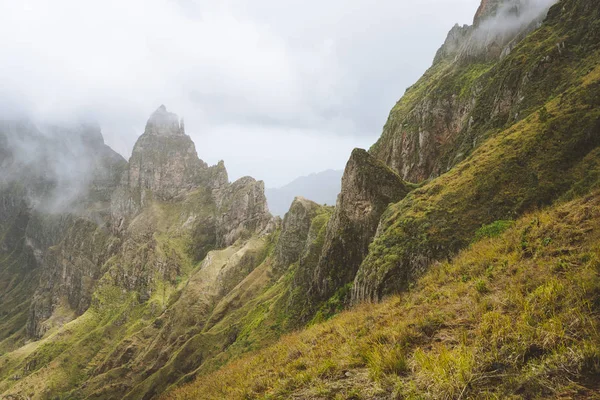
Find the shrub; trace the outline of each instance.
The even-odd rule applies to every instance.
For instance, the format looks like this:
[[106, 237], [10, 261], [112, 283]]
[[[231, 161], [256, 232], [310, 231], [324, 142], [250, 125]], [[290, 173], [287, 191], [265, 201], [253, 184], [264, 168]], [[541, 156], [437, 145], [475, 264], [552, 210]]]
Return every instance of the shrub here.
[[514, 222], [509, 220], [498, 220], [490, 224], [481, 226], [477, 231], [475, 235], [475, 242], [485, 238], [494, 238], [499, 236], [512, 226]]

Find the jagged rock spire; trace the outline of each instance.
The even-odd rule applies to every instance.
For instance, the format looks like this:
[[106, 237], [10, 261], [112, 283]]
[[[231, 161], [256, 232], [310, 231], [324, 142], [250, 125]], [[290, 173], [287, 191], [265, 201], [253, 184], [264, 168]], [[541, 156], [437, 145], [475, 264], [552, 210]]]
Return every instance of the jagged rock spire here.
[[183, 125], [175, 113], [168, 112], [165, 106], [161, 105], [148, 119], [144, 133], [135, 144], [129, 164], [128, 185], [132, 188], [151, 190], [154, 195], [160, 198], [170, 198], [182, 191], [198, 186], [199, 182], [199, 175], [207, 166], [197, 155], [194, 143], [189, 136], [185, 134]]
[[357, 270], [368, 251], [368, 247], [375, 235], [380, 218], [387, 206], [405, 197], [410, 190], [409, 186], [393, 171], [366, 151], [361, 149], [354, 149], [348, 162], [342, 180], [342, 186], [335, 211], [328, 223], [322, 253], [315, 271], [310, 291], [311, 295], [320, 300], [328, 299], [336, 290], [353, 281]]
[[180, 121], [179, 117], [174, 113], [168, 112], [165, 106], [161, 105], [150, 117], [146, 125], [145, 134], [161, 136], [172, 136], [183, 135], [185, 134], [183, 120]]

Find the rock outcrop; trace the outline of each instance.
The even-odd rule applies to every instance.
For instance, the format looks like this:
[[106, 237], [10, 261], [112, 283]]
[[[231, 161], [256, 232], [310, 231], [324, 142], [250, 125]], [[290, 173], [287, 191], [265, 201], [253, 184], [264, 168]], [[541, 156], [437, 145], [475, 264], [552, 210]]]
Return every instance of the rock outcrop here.
[[217, 191], [216, 195], [217, 217], [216, 227], [217, 231], [217, 247], [226, 247], [232, 245], [238, 238], [248, 238], [252, 233], [261, 231], [267, 227], [272, 217], [268, 210], [267, 202], [264, 191], [264, 181], [257, 181], [251, 177], [243, 177], [234, 182], [230, 185]]
[[295, 262], [299, 260], [306, 245], [307, 239], [312, 221], [322, 206], [314, 202], [301, 197], [296, 197], [292, 203], [289, 210], [284, 217], [280, 235], [277, 244], [275, 248], [274, 269], [279, 270], [285, 269]]
[[553, 1], [517, 0], [483, 0], [474, 18], [473, 26], [456, 26], [450, 31], [444, 44], [437, 54], [434, 63], [453, 59], [462, 63], [479, 62], [487, 62], [496, 60], [507, 55], [516, 44], [538, 27], [544, 19]]
[[493, 16], [496, 12], [498, 8], [502, 3], [506, 3], [506, 0], [482, 0], [480, 5], [477, 10], [475, 15], [473, 25], [477, 26], [484, 20], [488, 18]]
[[410, 188], [394, 171], [362, 149], [354, 149], [346, 167], [342, 181], [342, 188], [333, 214], [328, 224], [323, 248], [312, 282], [309, 295], [317, 299], [325, 300], [339, 289], [352, 282], [374, 236], [381, 216], [390, 203], [398, 202], [409, 193]]
[[545, 6], [529, 0], [484, 0], [472, 26], [456, 26], [452, 28], [444, 44], [438, 51], [433, 65], [417, 83], [408, 89], [406, 94], [393, 108], [385, 125], [382, 136], [370, 150], [371, 154], [383, 161], [406, 180], [412, 182], [419, 182], [441, 175], [466, 158], [485, 138], [487, 131], [510, 125], [524, 117], [534, 99], [526, 95], [529, 91], [536, 90], [535, 72], [555, 58], [562, 57], [561, 43], [557, 44], [554, 56], [545, 61], [541, 57], [529, 70], [515, 72], [515, 64], [506, 64], [503, 70], [493, 71], [494, 66], [503, 62], [517, 44], [530, 33], [537, 28], [548, 12], [551, 2], [544, 2]]
[[124, 178], [129, 188], [141, 192], [148, 191], [159, 199], [168, 199], [172, 198], [182, 191], [192, 189], [198, 186], [201, 172], [209, 166], [199, 159], [193, 142], [189, 136], [185, 134], [184, 125], [177, 115], [166, 110], [165, 106], [160, 106], [149, 118], [144, 133], [135, 144], [129, 163], [128, 173]]

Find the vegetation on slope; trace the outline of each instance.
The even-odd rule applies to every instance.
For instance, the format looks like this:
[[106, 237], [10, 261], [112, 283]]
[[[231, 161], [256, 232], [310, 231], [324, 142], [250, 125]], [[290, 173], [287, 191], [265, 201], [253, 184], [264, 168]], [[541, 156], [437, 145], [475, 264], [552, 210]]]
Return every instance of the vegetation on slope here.
[[[131, 224], [122, 251], [105, 263], [88, 312], [38, 341], [0, 356], [0, 394], [38, 398], [150, 398], [171, 387], [200, 377], [196, 384], [173, 393], [174, 398], [351, 398], [402, 397], [425, 398], [591, 396], [594, 379], [599, 379], [598, 310], [598, 194], [519, 219], [523, 214], [561, 200], [577, 199], [597, 187], [600, 176], [600, 66], [598, 6], [594, 0], [564, 0], [551, 11], [548, 21], [498, 63], [451, 64], [447, 59], [434, 65], [394, 108], [381, 139], [370, 151], [400, 173], [385, 151], [394, 147], [394, 138], [411, 130], [415, 134], [460, 120], [461, 130], [453, 126], [447, 142], [427, 156], [438, 164], [423, 166], [435, 176], [455, 168], [415, 190], [403, 200], [387, 209], [355, 285], [330, 288], [334, 296], [321, 305], [304, 290], [321, 255], [331, 209], [324, 207], [312, 221], [305, 254], [294, 264], [273, 269], [272, 256], [278, 233], [261, 238], [242, 232], [240, 241], [228, 248], [210, 252], [219, 244], [209, 192], [198, 191], [166, 203], [151, 200]], [[7, 288], [1, 303], [15, 305], [16, 313], [0, 315], [0, 352], [23, 345], [22, 325], [29, 305], [23, 286], [36, 281], [37, 273], [20, 282], [8, 268], [32, 260], [33, 254], [0, 254], [0, 288]], [[379, 305], [365, 305], [288, 338], [271, 348], [236, 363], [236, 358], [275, 342], [281, 334], [305, 323], [324, 321], [345, 307], [350, 290], [357, 300], [378, 298], [408, 288], [410, 292]], [[437, 260], [444, 260], [471, 245], [452, 262], [437, 264], [411, 288], [411, 281]], [[53, 313], [59, 323], [75, 317], [59, 305]], [[227, 181], [222, 163], [208, 174]], [[189, 233], [186, 227], [195, 217], [199, 224]], [[344, 267], [336, 255], [332, 270]], [[418, 150], [407, 161], [417, 165]], [[3, 301], [18, 291], [21, 297]]]
[[275, 345], [234, 362], [216, 372], [199, 378], [196, 382], [165, 395], [164, 399], [243, 399], [253, 398], [276, 399], [299, 398], [317, 399], [418, 398], [599, 398], [600, 360], [600, 191], [550, 209], [529, 214], [517, 221], [499, 236], [481, 239], [459, 254], [453, 261], [436, 264], [405, 294], [393, 297], [380, 304], [365, 304], [297, 334], [287, 336]]
[[409, 88], [391, 111], [381, 137], [369, 151], [396, 170], [406, 179], [416, 182], [443, 174], [463, 160], [487, 138], [536, 112], [545, 103], [569, 89], [580, 84], [580, 79], [597, 65], [600, 39], [599, 18], [600, 8], [595, 0], [562, 0], [551, 9], [543, 25], [524, 39], [505, 56], [495, 61], [441, 59], [437, 61], [416, 84]]
[[[600, 65], [590, 69], [585, 61], [587, 73], [578, 80], [578, 85], [570, 88], [544, 105], [537, 112], [490, 138], [476, 150], [469, 158], [447, 173], [412, 192], [402, 201], [389, 208], [382, 218], [380, 233], [371, 245], [369, 254], [358, 272], [354, 290], [355, 299], [376, 299], [405, 287], [411, 277], [421, 272], [434, 260], [440, 260], [451, 255], [468, 244], [480, 226], [498, 220], [513, 219], [532, 209], [549, 204], [572, 190], [582, 193], [598, 184], [600, 132]], [[600, 55], [596, 52], [593, 57], [598, 62]]]
[[30, 217], [26, 212], [15, 215], [13, 220], [7, 223], [0, 232], [0, 303], [2, 307], [0, 311], [0, 354], [13, 350], [24, 344], [27, 336], [26, 328], [29, 310], [33, 296], [39, 277], [39, 270], [33, 252], [25, 243], [25, 228]]
[[[118, 398], [135, 399], [150, 398], [161, 393], [171, 385], [192, 380], [198, 374], [215, 370], [230, 360], [274, 342], [297, 323], [290, 311], [293, 285], [298, 269], [297, 261], [291, 268], [278, 269], [274, 265], [274, 251], [280, 231], [261, 237], [255, 235], [224, 249], [207, 252], [214, 244], [213, 233], [200, 232], [186, 225], [190, 215], [201, 221], [211, 212], [211, 205], [204, 190], [198, 190], [187, 195], [181, 202], [151, 202], [130, 224], [121, 250], [102, 266], [103, 275], [95, 288], [90, 308], [79, 317], [70, 314], [68, 305], [57, 307], [51, 319], [71, 322], [59, 328], [50, 330], [40, 340], [0, 355], [0, 396], [28, 396], [34, 399], [97, 399]], [[325, 227], [333, 208], [319, 206], [311, 224], [304, 262], [311, 262], [322, 247]]]

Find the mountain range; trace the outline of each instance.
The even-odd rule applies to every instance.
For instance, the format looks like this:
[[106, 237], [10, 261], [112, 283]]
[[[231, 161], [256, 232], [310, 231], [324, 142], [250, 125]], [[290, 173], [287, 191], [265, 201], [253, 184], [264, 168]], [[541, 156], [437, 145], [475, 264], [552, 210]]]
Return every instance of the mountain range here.
[[330, 205], [335, 205], [337, 197], [341, 188], [341, 179], [344, 172], [340, 170], [329, 170], [318, 173], [314, 173], [307, 176], [300, 177], [285, 185], [279, 188], [267, 188], [265, 192], [267, 199], [270, 212], [274, 215], [283, 217], [290, 207], [295, 197], [301, 196], [312, 200], [319, 204]]
[[105, 145], [100, 127], [86, 124], [51, 125], [32, 119], [4, 120], [0, 129], [0, 399], [485, 399], [598, 398], [600, 375], [600, 3], [595, 0], [482, 0], [471, 25], [453, 27], [430, 68], [394, 105], [379, 139], [369, 150], [355, 149], [349, 156], [335, 203], [297, 194], [282, 218], [271, 215], [263, 182], [246, 176], [230, 183], [224, 161], [211, 166], [200, 159], [181, 119], [162, 105], [151, 114], [127, 161]]

